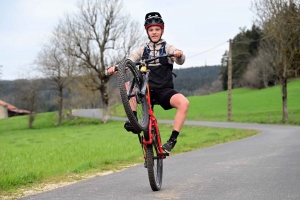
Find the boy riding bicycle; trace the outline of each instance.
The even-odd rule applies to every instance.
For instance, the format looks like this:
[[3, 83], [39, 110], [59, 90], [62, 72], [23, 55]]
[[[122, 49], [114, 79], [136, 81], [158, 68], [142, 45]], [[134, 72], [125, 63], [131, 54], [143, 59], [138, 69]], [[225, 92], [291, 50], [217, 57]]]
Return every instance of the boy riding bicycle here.
[[[172, 74], [173, 66], [174, 62], [181, 65], [185, 62], [185, 56], [182, 51], [169, 44], [167, 44], [165, 40], [161, 38], [164, 32], [164, 23], [161, 15], [157, 12], [152, 12], [147, 14], [146, 13], [144, 25], [149, 39], [149, 41], [146, 46], [141, 46], [130, 55], [129, 59], [133, 62], [164, 54], [174, 54], [174, 57], [170, 58], [161, 58], [150, 63], [148, 67], [151, 71], [149, 77], [149, 84], [151, 92], [151, 97], [165, 110], [176, 108], [177, 110], [174, 120], [173, 131], [168, 141], [163, 145], [163, 149], [168, 153], [173, 149], [177, 141], [177, 138], [186, 118], [187, 112], [188, 112], [189, 102], [183, 95], [174, 90], [174, 86]], [[115, 74], [115, 67], [113, 66], [108, 68], [108, 74]], [[124, 125], [128, 131], [130, 129], [130, 122], [126, 121]], [[131, 110], [135, 110], [134, 105]], [[136, 131], [131, 129], [133, 133]]]

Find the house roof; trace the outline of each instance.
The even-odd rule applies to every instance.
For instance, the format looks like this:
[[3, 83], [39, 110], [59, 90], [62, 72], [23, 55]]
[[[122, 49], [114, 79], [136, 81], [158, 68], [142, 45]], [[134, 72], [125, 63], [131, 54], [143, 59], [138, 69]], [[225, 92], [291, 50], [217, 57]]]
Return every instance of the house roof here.
[[0, 106], [4, 106], [4, 107], [6, 106], [8, 110], [8, 111], [22, 114], [22, 113], [26, 114], [24, 113], [28, 114], [31, 112], [26, 110], [20, 109], [19, 109], [16, 107], [1, 100], [0, 101]]

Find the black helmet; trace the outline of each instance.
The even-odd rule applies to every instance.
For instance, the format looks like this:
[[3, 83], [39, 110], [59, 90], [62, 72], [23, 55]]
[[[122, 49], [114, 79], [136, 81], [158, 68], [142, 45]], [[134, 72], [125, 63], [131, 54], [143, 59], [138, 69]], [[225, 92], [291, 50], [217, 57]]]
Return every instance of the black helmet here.
[[146, 30], [151, 26], [160, 26], [163, 30], [164, 28], [164, 22], [161, 16], [158, 12], [149, 12], [151, 13], [147, 13], [145, 17], [145, 21], [144, 25]]

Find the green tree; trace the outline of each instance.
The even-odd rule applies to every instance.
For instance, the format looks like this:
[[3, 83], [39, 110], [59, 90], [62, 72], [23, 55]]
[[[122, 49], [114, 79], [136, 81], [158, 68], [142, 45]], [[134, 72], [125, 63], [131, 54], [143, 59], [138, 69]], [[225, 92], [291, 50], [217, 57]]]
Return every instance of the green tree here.
[[[261, 36], [262, 36], [262, 32], [260, 28], [253, 24], [250, 30], [248, 30], [245, 28], [240, 28], [240, 32], [233, 38], [232, 49], [232, 87], [234, 88], [243, 87], [243, 77], [246, 71], [247, 71], [247, 67], [251, 59], [253, 59], [257, 54]], [[223, 87], [224, 90], [227, 90], [227, 77], [228, 69], [227, 64], [228, 66], [227, 59], [227, 52], [225, 52], [222, 59], [223, 67], [220, 73]]]

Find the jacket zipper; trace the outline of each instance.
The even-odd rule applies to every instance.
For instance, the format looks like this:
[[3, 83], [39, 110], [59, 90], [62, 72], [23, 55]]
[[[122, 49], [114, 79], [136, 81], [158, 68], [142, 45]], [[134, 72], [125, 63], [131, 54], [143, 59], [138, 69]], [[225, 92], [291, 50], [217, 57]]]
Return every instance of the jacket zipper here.
[[[156, 53], [156, 47], [154, 42], [154, 58], [156, 56], [155, 51]], [[156, 60], [154, 60], [154, 64], [156, 64]]]

